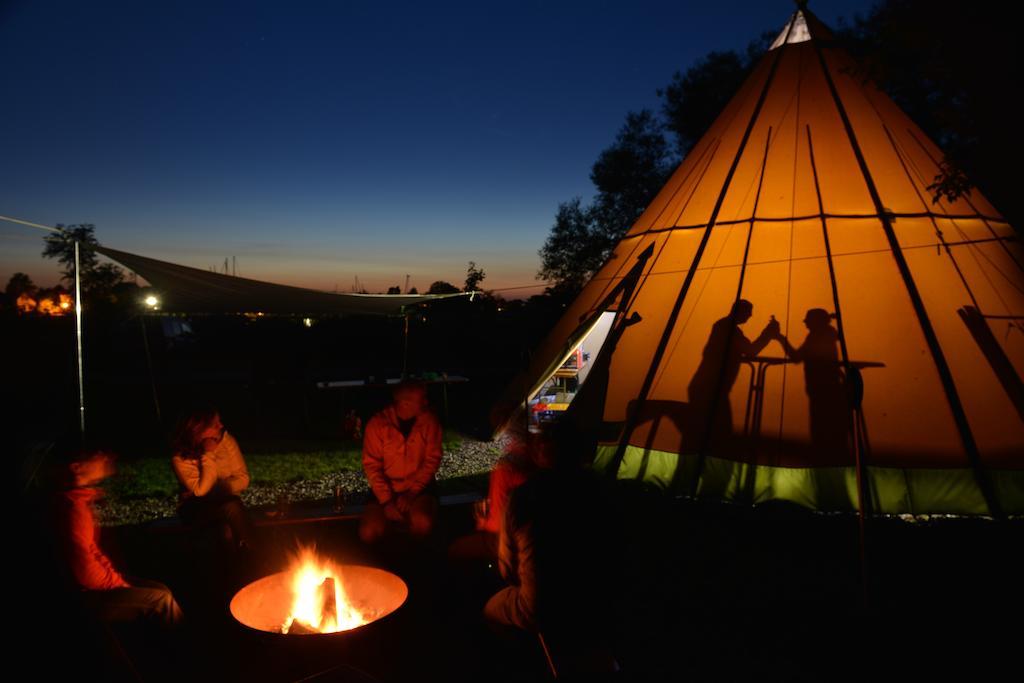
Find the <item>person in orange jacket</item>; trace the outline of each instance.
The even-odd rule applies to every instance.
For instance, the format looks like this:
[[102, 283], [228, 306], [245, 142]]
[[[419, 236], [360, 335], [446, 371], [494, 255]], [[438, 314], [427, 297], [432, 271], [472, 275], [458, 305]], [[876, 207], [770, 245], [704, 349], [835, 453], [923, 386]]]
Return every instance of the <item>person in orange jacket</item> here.
[[363, 465], [374, 499], [366, 507], [360, 525], [360, 536], [365, 543], [374, 542], [386, 533], [389, 523], [406, 526], [414, 536], [426, 536], [432, 530], [439, 502], [432, 490], [442, 455], [442, 429], [436, 416], [430, 411], [424, 384], [408, 382], [397, 386], [393, 396], [393, 403], [372, 417], [366, 426], [363, 442]]

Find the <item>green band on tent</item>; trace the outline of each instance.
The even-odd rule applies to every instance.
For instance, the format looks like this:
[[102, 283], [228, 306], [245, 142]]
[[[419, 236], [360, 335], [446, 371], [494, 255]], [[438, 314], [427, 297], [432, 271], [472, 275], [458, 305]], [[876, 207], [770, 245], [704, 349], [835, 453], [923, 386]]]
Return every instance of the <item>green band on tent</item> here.
[[[819, 511], [856, 511], [856, 467], [803, 468], [755, 465], [709, 456], [706, 460], [697, 491], [699, 496], [755, 504], [775, 500], [785, 500]], [[868, 466], [867, 470], [874, 514], [942, 514], [987, 515], [989, 511], [970, 469], [903, 469]], [[618, 479], [638, 479], [668, 490], [679, 464], [691, 471], [683, 473], [682, 480], [688, 483], [697, 460], [697, 455], [681, 456], [675, 453], [647, 449], [629, 445], [617, 474]], [[997, 494], [1006, 514], [1024, 514], [1024, 470], [988, 470]], [[600, 444], [597, 450], [594, 467], [605, 471], [616, 450], [616, 444]]]

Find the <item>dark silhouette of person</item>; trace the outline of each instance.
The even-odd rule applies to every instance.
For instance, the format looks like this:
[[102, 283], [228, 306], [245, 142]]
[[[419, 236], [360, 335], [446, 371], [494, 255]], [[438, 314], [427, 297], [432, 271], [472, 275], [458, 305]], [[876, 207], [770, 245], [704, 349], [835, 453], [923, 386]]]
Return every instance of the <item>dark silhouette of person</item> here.
[[844, 461], [847, 450], [850, 422], [850, 410], [839, 360], [839, 338], [837, 330], [831, 324], [834, 315], [819, 307], [808, 310], [803, 321], [808, 329], [808, 334], [799, 348], [794, 348], [785, 336], [779, 334], [778, 339], [790, 359], [803, 364], [806, 391], [809, 402], [809, 417], [810, 439], [818, 457], [837, 463]]
[[712, 437], [731, 434], [732, 420], [729, 395], [738, 375], [740, 366], [744, 360], [755, 356], [779, 335], [779, 324], [773, 317], [755, 340], [750, 341], [739, 327], [751, 318], [753, 311], [753, 303], [740, 298], [733, 304], [729, 315], [715, 322], [703, 351], [701, 362], [688, 386], [690, 438], [701, 439], [710, 425]]
[[540, 434], [530, 433], [526, 426], [517, 420], [506, 432], [506, 443], [502, 457], [497, 461], [490, 475], [488, 497], [473, 508], [477, 532], [457, 539], [449, 547], [449, 559], [457, 564], [468, 564], [475, 561], [497, 562], [499, 534], [512, 493], [532, 476], [551, 467], [551, 440]]
[[583, 465], [590, 455], [586, 440], [573, 423], [564, 420], [556, 423], [544, 437], [548, 442], [548, 465], [535, 473], [511, 493], [499, 534], [498, 559], [500, 574], [510, 584], [493, 595], [484, 606], [484, 619], [497, 634], [509, 635], [517, 630], [542, 634], [553, 668], [573, 680], [591, 680], [594, 676], [611, 674], [619, 666], [610, 653], [607, 639], [613, 619], [608, 600], [601, 599], [608, 589], [602, 579], [605, 573], [594, 569], [613, 566], [620, 541], [613, 532], [608, 481]]

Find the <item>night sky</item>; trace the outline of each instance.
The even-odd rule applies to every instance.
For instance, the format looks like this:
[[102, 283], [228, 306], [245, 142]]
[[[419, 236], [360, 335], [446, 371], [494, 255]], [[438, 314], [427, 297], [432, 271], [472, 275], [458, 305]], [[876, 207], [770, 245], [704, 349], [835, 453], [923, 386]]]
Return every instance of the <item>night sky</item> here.
[[[593, 193], [588, 172], [599, 151], [612, 142], [628, 111], [659, 106], [656, 90], [712, 49], [741, 48], [765, 30], [779, 31], [794, 8], [790, 1], [702, 2], [321, 2], [292, 3], [0, 1], [0, 90], [4, 95], [0, 171], [0, 214], [46, 224], [95, 222], [99, 241], [116, 248], [206, 269], [236, 255], [240, 275], [296, 285], [348, 292], [356, 276], [372, 292], [410, 280], [422, 290], [439, 278], [461, 285], [469, 259], [486, 269], [485, 289], [533, 285], [541, 248], [559, 202]], [[0, 286], [18, 269], [45, 287], [58, 281], [57, 265], [40, 257], [42, 232], [0, 222]], [[809, 6], [829, 25], [870, 8], [870, 0], [815, 0]]]

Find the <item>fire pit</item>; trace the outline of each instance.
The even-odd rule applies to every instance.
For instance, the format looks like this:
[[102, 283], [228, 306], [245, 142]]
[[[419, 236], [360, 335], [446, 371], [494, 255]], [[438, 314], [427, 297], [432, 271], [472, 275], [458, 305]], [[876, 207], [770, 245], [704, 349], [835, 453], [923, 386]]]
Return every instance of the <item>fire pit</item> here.
[[360, 565], [339, 565], [317, 556], [312, 548], [302, 549], [288, 570], [267, 576], [249, 584], [237, 592], [230, 604], [230, 611], [236, 620], [249, 628], [270, 633], [297, 635], [328, 634], [349, 631], [381, 619], [399, 608], [408, 596], [407, 586], [401, 578], [386, 570]]

